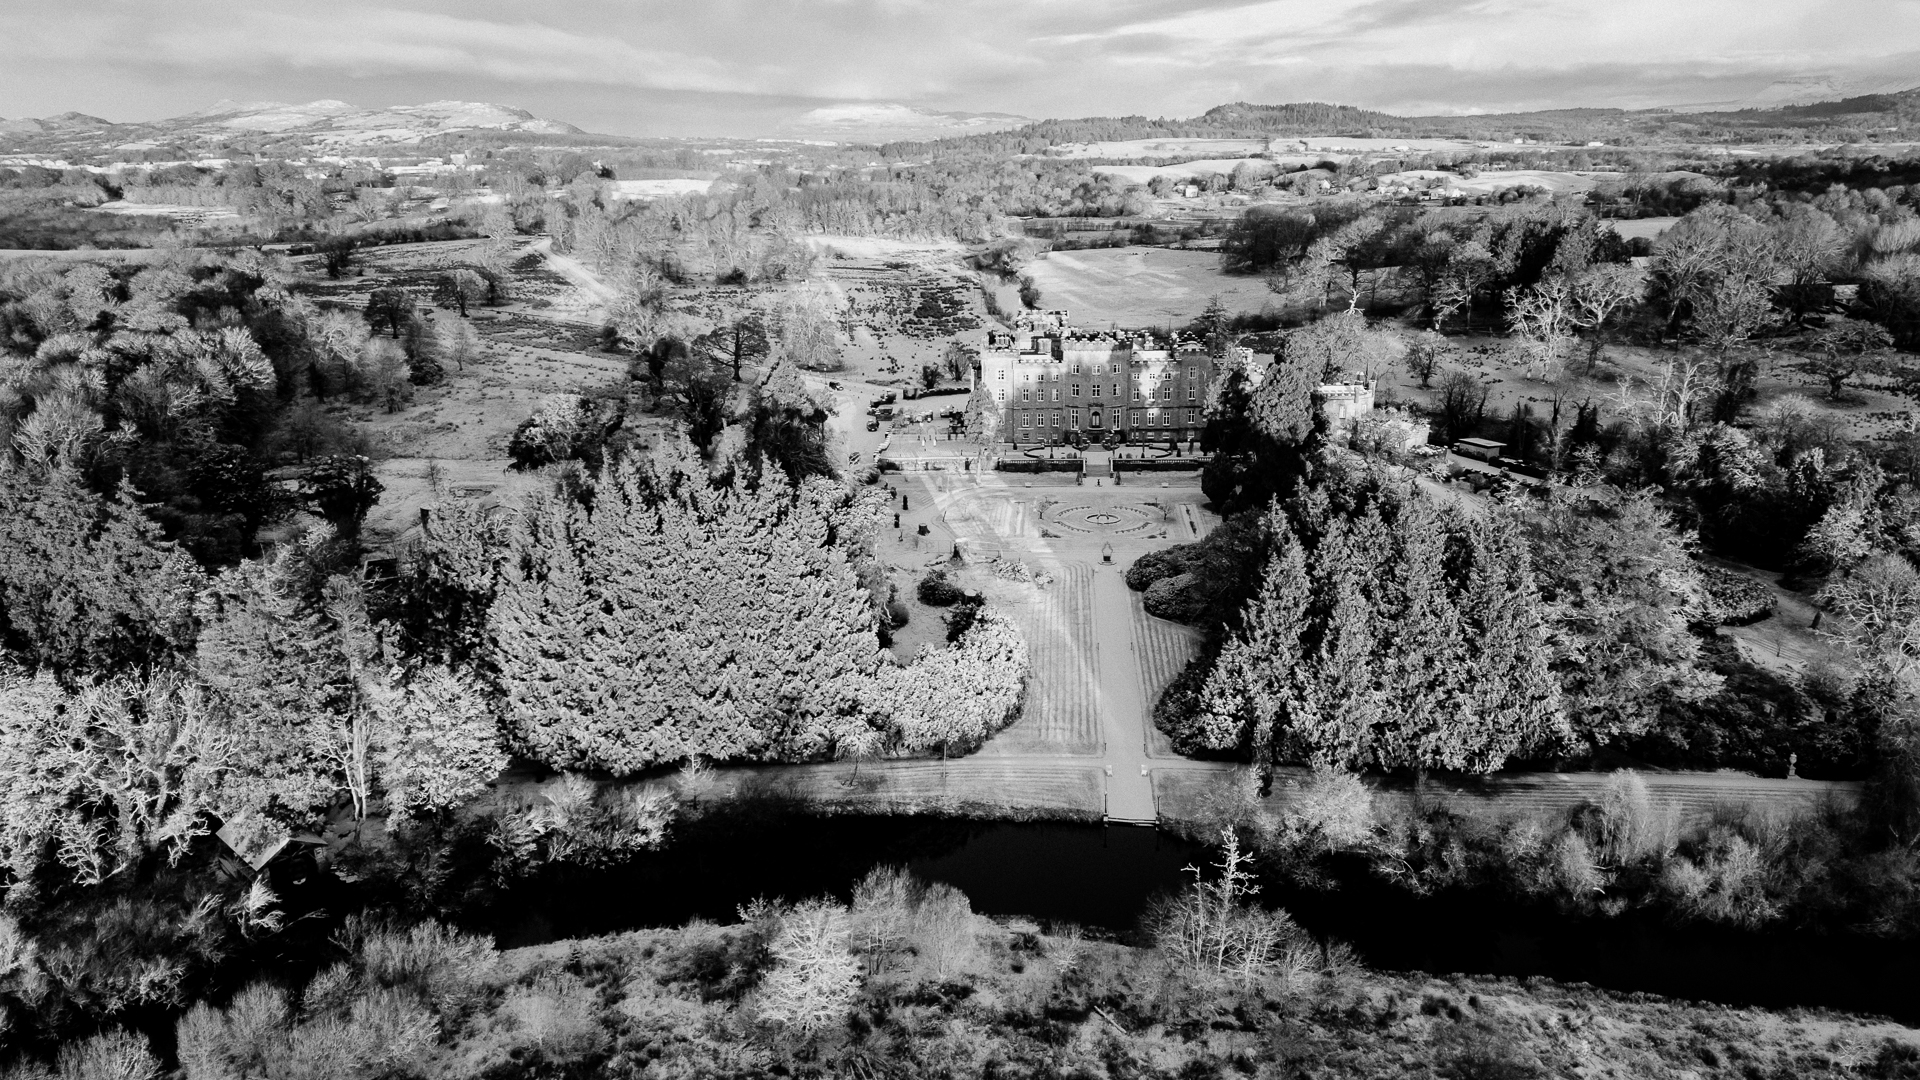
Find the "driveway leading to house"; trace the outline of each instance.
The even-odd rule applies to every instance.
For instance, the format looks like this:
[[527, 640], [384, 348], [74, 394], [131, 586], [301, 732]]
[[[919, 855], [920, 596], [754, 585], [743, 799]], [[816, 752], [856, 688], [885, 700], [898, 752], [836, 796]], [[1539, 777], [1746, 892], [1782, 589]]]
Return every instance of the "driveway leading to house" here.
[[[914, 517], [930, 524], [930, 536], [910, 554], [922, 562], [961, 547], [988, 585], [989, 603], [1015, 619], [1028, 639], [1034, 663], [1022, 716], [973, 755], [952, 759], [719, 768], [711, 798], [779, 792], [851, 810], [1071, 816], [1120, 822], [1195, 822], [1249, 781], [1245, 765], [1191, 760], [1175, 754], [1151, 721], [1153, 702], [1200, 646], [1197, 630], [1146, 614], [1140, 595], [1126, 588], [1124, 569], [1142, 554], [1194, 539], [1215, 524], [1196, 482], [1154, 478], [1092, 487], [1068, 477], [936, 471], [890, 474], [887, 482], [910, 497]], [[1500, 815], [1558, 815], [1598, 796], [1609, 781], [1606, 773], [1509, 773], [1481, 779], [1433, 779], [1419, 790], [1376, 780], [1379, 801], [1443, 800], [1457, 809]], [[1742, 773], [1642, 773], [1656, 805], [1675, 807], [1684, 822], [1698, 822], [1725, 805], [1748, 804], [1799, 814], [1830, 800], [1855, 800], [1859, 784], [1763, 778]], [[1263, 805], [1280, 812], [1298, 797], [1305, 769], [1282, 769]], [[998, 580], [982, 569], [991, 560], [1004, 569], [1015, 564], [1044, 584]]]

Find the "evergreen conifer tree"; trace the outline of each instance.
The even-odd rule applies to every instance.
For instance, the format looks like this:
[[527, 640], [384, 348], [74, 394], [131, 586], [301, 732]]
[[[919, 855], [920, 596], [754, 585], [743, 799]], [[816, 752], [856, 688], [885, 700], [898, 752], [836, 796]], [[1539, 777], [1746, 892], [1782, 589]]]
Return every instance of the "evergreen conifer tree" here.
[[1512, 756], [1557, 748], [1570, 742], [1557, 682], [1549, 666], [1550, 638], [1526, 545], [1510, 521], [1476, 523], [1470, 532], [1472, 565], [1460, 602], [1462, 619], [1470, 640], [1466, 706], [1456, 728], [1430, 748], [1428, 756], [1438, 766], [1462, 771], [1489, 772]]
[[1407, 507], [1395, 522], [1396, 564], [1391, 571], [1392, 596], [1387, 614], [1391, 631], [1379, 661], [1386, 695], [1399, 722], [1384, 729], [1375, 752], [1375, 759], [1384, 767], [1439, 765], [1436, 753], [1461, 722], [1466, 704], [1467, 646], [1456, 599], [1455, 579], [1449, 573], [1449, 555], [1463, 526], [1457, 514], [1445, 513], [1419, 503]]
[[1261, 572], [1260, 590], [1247, 604], [1236, 632], [1228, 639], [1201, 693], [1201, 742], [1207, 749], [1226, 750], [1244, 742], [1252, 747], [1255, 765], [1266, 770], [1271, 764], [1271, 754], [1289, 725], [1307, 617], [1310, 587], [1304, 551], [1283, 517], [1275, 515], [1273, 550]]
[[1311, 670], [1317, 686], [1317, 723], [1310, 758], [1318, 765], [1353, 768], [1373, 764], [1376, 730], [1388, 715], [1376, 664], [1384, 624], [1377, 609], [1373, 576], [1383, 567], [1388, 548], [1384, 529], [1378, 518], [1370, 515], [1336, 531], [1316, 554], [1324, 561], [1325, 621]]
[[161, 538], [159, 528], [148, 519], [127, 490], [108, 500], [91, 493], [77, 474], [58, 468], [42, 476], [0, 472], [0, 643], [67, 677], [163, 663], [190, 649], [194, 638], [193, 598], [204, 579], [189, 557]]
[[328, 614], [322, 594], [328, 537], [324, 532], [266, 562], [245, 562], [217, 576], [202, 595], [195, 610], [203, 626], [195, 658], [195, 671], [215, 697], [221, 729], [247, 767], [228, 779], [226, 795], [230, 808], [303, 815], [326, 805], [338, 789], [335, 760], [342, 726], [356, 705], [355, 673], [338, 625]]
[[507, 697], [509, 730], [525, 752], [556, 767], [634, 771], [666, 760], [825, 755], [850, 735], [845, 725], [869, 707], [879, 652], [871, 595], [846, 544], [871, 530], [836, 527], [833, 515], [865, 511], [825, 480], [795, 487], [776, 469], [766, 470], [755, 484], [714, 485], [690, 447], [678, 442], [637, 464], [613, 463], [600, 476], [591, 507], [558, 499], [525, 516], [488, 619], [491, 658]]

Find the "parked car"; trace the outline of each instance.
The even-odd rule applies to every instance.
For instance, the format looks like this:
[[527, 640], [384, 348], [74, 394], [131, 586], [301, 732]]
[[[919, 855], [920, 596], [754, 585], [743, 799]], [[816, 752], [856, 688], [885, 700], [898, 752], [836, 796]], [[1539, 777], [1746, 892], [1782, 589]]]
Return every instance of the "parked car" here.
[[869, 432], [874, 432], [878, 430], [880, 425], [878, 419], [870, 419], [866, 425], [866, 430]]
[[828, 388], [836, 391], [844, 389], [843, 388], [842, 382], [829, 380], [827, 383]]

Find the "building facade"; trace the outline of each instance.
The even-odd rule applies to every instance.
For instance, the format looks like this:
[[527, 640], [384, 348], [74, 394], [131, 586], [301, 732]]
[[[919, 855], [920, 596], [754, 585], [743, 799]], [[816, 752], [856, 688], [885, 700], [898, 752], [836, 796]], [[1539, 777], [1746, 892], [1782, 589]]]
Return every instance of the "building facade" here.
[[[1223, 373], [1230, 356], [1211, 354], [1203, 343], [1184, 334], [1168, 338], [1143, 332], [1089, 332], [1070, 327], [1063, 311], [1050, 311], [1028, 318], [1017, 330], [990, 330], [975, 376], [1000, 410], [999, 440], [1018, 444], [1068, 440], [1077, 434], [1088, 439], [1139, 442], [1191, 441], [1199, 438], [1213, 381]], [[1239, 361], [1251, 359], [1247, 350], [1235, 350]]]

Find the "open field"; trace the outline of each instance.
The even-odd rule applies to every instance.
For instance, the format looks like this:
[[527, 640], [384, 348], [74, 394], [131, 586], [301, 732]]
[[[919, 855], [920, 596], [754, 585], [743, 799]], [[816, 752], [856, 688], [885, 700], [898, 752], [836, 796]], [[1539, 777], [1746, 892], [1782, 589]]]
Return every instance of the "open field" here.
[[1608, 224], [1617, 234], [1626, 239], [1644, 238], [1652, 239], [1657, 237], [1673, 226], [1680, 218], [1672, 216], [1658, 216], [1635, 219], [1609, 219]]
[[1448, 190], [1475, 195], [1492, 194], [1508, 188], [1523, 186], [1536, 187], [1557, 194], [1589, 191], [1610, 178], [1618, 178], [1619, 174], [1602, 172], [1575, 172], [1536, 170], [1489, 170], [1470, 178], [1448, 171], [1417, 169], [1383, 175], [1378, 178], [1383, 186], [1399, 182], [1417, 185], [1443, 180]]
[[843, 376], [885, 386], [919, 385], [919, 373], [925, 365], [939, 366], [951, 343], [977, 345], [991, 320], [978, 278], [962, 261], [967, 249], [955, 242], [903, 242], [876, 238], [815, 236], [807, 241], [821, 256], [817, 278], [841, 307]]
[[1267, 139], [1166, 138], [1160, 139], [1109, 141], [1058, 145], [1047, 149], [1045, 156], [1067, 158], [1160, 158], [1184, 156], [1245, 156], [1266, 151]]
[[[1148, 184], [1156, 177], [1165, 176], [1181, 179], [1189, 179], [1211, 174], [1227, 175], [1244, 162], [1259, 167], [1292, 162], [1242, 157], [1238, 158], [1208, 158], [1161, 166], [1135, 165], [1102, 165], [1093, 167], [1091, 171], [1098, 175], [1115, 176], [1133, 183]], [[1313, 165], [1318, 159], [1303, 160], [1298, 164]]]
[[93, 208], [94, 212], [129, 217], [164, 217], [183, 225], [196, 226], [222, 220], [237, 221], [240, 216], [236, 210], [224, 207], [213, 207], [158, 203], [139, 203], [120, 201], [112, 201]]
[[689, 178], [618, 180], [609, 182], [612, 198], [616, 200], [642, 200], [705, 193], [712, 187], [713, 180]]
[[[626, 378], [624, 359], [503, 343], [490, 344], [480, 360], [463, 371], [450, 371], [441, 385], [415, 388], [410, 405], [392, 414], [370, 406], [355, 406], [352, 411], [357, 427], [368, 436], [376, 458], [376, 474], [387, 488], [366, 522], [371, 537], [398, 535], [417, 521], [419, 508], [438, 500], [427, 480], [429, 468], [436, 465], [448, 486], [511, 501], [516, 494], [536, 489], [545, 483], [538, 475], [511, 472], [506, 447], [513, 432], [550, 394], [573, 393]], [[664, 429], [664, 421], [639, 415], [629, 419], [628, 428]], [[492, 337], [482, 320], [482, 337]]]
[[[368, 404], [341, 407], [367, 442], [385, 491], [366, 521], [370, 539], [376, 543], [404, 538], [417, 524], [419, 509], [441, 498], [432, 489], [432, 472], [458, 496], [508, 501], [545, 483], [538, 475], [511, 472], [506, 448], [513, 432], [549, 395], [578, 393], [627, 381], [627, 358], [598, 350], [595, 281], [577, 283], [551, 270], [539, 259], [538, 244], [528, 244], [516, 260], [510, 300], [497, 307], [471, 306], [468, 321], [483, 342], [479, 356], [463, 370], [449, 367], [441, 384], [412, 388], [409, 400], [394, 413]], [[375, 287], [409, 287], [423, 303], [430, 297], [433, 280], [443, 267], [472, 260], [481, 241], [446, 241], [366, 248], [356, 254], [354, 271], [340, 279], [326, 278], [315, 255], [294, 260], [303, 291], [325, 304], [359, 312]], [[648, 434], [666, 429], [664, 418], [636, 415], [627, 418], [625, 430]], [[433, 320], [458, 320], [456, 311], [434, 309]]]
[[1229, 311], [1257, 311], [1273, 298], [1261, 277], [1229, 276], [1219, 271], [1219, 257], [1213, 253], [1141, 247], [1051, 252], [1028, 267], [1041, 293], [1042, 308], [1065, 308], [1075, 324], [1088, 328], [1165, 326], [1169, 323], [1184, 324], [1197, 317], [1206, 307], [1209, 297], [1218, 293]]

